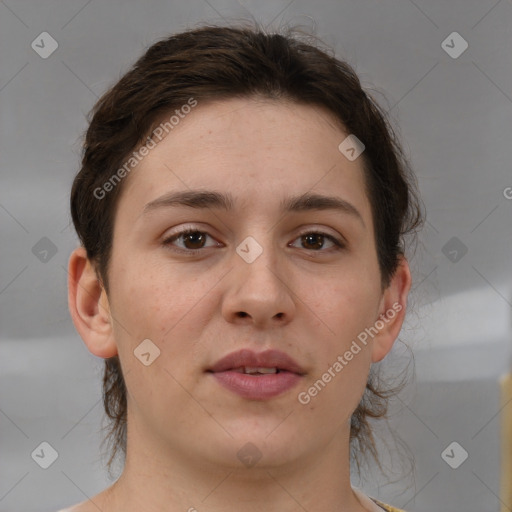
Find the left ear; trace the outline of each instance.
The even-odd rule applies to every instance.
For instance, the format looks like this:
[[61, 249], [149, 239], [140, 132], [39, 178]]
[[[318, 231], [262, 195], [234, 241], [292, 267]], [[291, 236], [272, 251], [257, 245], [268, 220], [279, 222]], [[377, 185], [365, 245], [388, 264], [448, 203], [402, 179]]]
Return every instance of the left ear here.
[[375, 323], [378, 328], [378, 332], [373, 339], [372, 348], [372, 363], [380, 361], [384, 358], [391, 349], [401, 329], [406, 313], [407, 299], [412, 280], [408, 262], [404, 255], [399, 255], [399, 264], [394, 274], [391, 279], [389, 286], [384, 290], [379, 307], [379, 316]]

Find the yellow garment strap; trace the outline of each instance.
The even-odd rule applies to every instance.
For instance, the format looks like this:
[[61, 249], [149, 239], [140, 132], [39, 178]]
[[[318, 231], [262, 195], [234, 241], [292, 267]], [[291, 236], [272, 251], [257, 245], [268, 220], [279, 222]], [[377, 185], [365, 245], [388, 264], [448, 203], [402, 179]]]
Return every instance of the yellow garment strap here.
[[402, 510], [383, 503], [379, 501], [374, 498], [372, 498], [373, 501], [383, 508], [388, 512], [406, 512]]
[[502, 458], [501, 465], [501, 492], [502, 512], [509, 510], [512, 505], [512, 374], [509, 373], [501, 379], [501, 396], [502, 407], [501, 430], [501, 444], [502, 442], [501, 453]]

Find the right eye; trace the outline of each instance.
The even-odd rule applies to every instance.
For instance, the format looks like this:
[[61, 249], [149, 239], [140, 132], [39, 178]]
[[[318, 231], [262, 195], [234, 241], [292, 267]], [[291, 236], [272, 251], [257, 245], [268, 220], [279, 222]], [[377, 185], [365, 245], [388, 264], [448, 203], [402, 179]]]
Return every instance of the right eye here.
[[[180, 252], [193, 254], [197, 253], [203, 249], [207, 237], [211, 237], [208, 233], [192, 228], [187, 228], [166, 238], [162, 243], [165, 246], [171, 249]], [[172, 247], [177, 240], [182, 240], [184, 247]]]

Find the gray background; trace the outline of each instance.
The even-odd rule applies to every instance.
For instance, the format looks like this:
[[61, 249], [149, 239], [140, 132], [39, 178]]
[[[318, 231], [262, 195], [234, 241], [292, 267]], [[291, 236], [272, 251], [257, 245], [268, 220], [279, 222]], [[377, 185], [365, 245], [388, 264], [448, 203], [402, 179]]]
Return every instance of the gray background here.
[[[500, 510], [500, 417], [512, 404], [500, 404], [499, 377], [510, 371], [511, 319], [512, 188], [512, 2], [508, 0], [337, 0], [305, 1], [193, 0], [182, 2], [4, 0], [0, 2], [0, 233], [0, 511], [51, 511], [86, 499], [110, 484], [99, 449], [102, 408], [100, 383], [103, 361], [90, 354], [73, 328], [66, 304], [67, 257], [78, 242], [69, 224], [68, 200], [71, 183], [79, 164], [80, 138], [86, 127], [85, 115], [100, 95], [121, 76], [141, 53], [157, 39], [202, 22], [224, 23], [239, 18], [253, 18], [274, 28], [287, 24], [307, 26], [355, 67], [364, 85], [391, 114], [413, 163], [427, 211], [427, 223], [411, 261], [415, 282], [411, 296], [411, 310], [400, 337], [416, 354], [416, 378], [395, 401], [389, 427], [402, 437], [415, 464], [415, 472], [404, 471], [404, 462], [393, 447], [385, 454], [390, 432], [381, 427], [385, 476], [368, 467], [363, 481], [353, 480], [368, 492], [411, 512], [496, 512]], [[59, 452], [56, 462], [44, 471], [30, 456], [43, 440]], [[468, 460], [453, 470], [440, 455], [455, 440], [469, 453]], [[44, 60], [30, 45], [45, 30], [59, 43], [55, 52]], [[468, 42], [468, 49], [455, 59], [441, 45], [455, 30]], [[384, 366], [392, 371], [410, 357], [399, 343]], [[447, 41], [457, 51], [460, 43]]]

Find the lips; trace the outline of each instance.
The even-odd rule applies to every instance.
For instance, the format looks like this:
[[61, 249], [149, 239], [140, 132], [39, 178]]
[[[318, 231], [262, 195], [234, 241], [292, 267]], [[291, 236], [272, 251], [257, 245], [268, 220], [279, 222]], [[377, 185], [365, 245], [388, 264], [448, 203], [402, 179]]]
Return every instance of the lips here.
[[256, 369], [260, 368], [264, 369], [277, 368], [277, 373], [285, 371], [301, 375], [305, 374], [304, 369], [295, 361], [289, 356], [283, 352], [276, 350], [268, 350], [260, 353], [256, 353], [248, 349], [244, 349], [227, 355], [212, 366], [208, 371], [215, 373], [227, 371], [236, 371], [243, 368]]
[[296, 386], [306, 372], [298, 363], [285, 353], [275, 350], [270, 350], [260, 353], [245, 349], [230, 354], [221, 359], [206, 371], [223, 387], [247, 400], [267, 400], [282, 394]]

